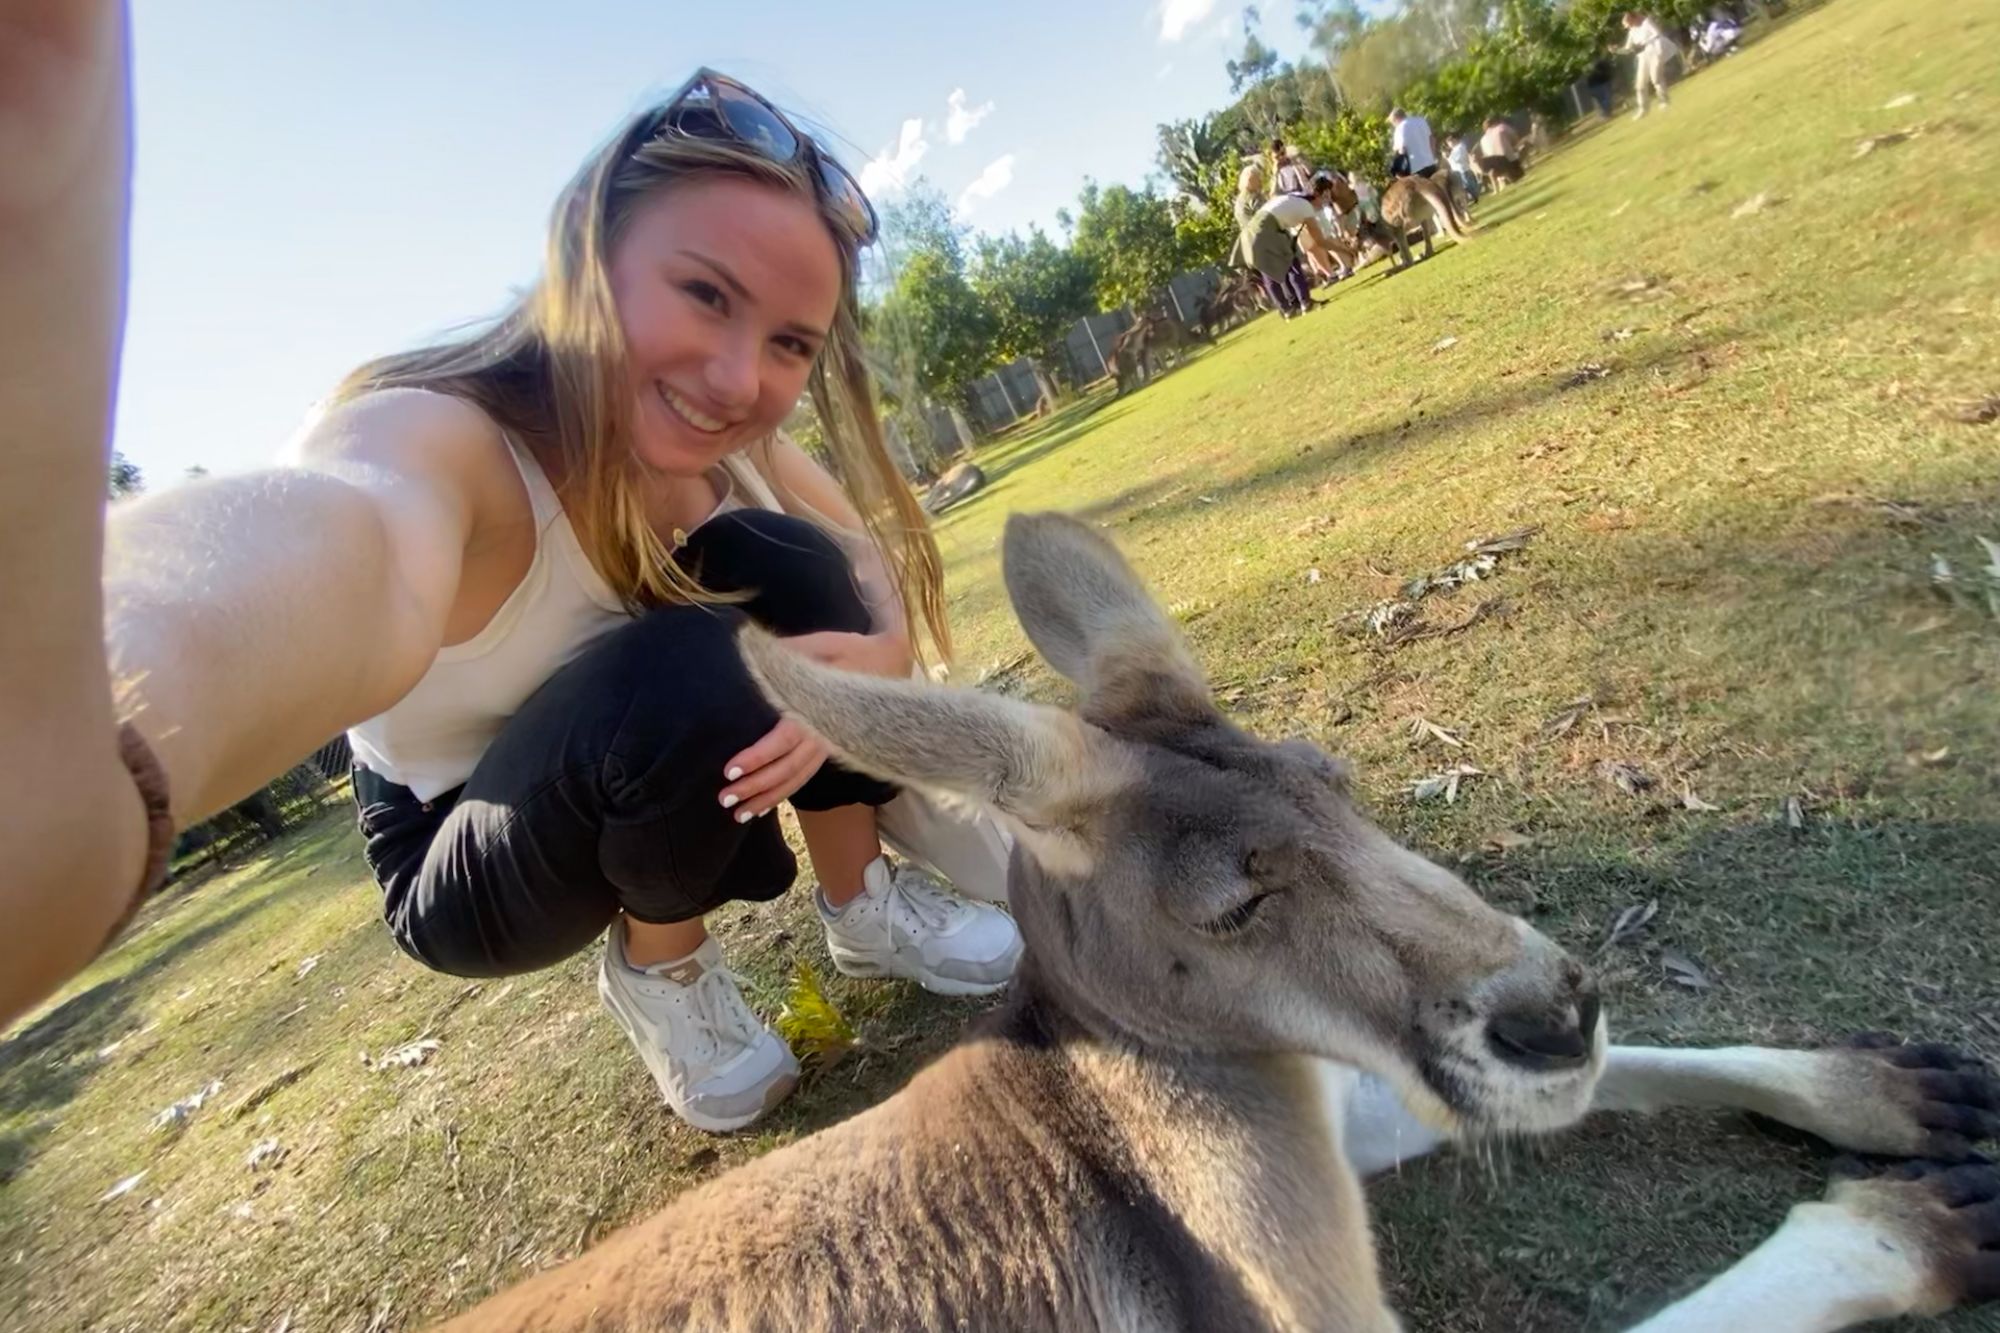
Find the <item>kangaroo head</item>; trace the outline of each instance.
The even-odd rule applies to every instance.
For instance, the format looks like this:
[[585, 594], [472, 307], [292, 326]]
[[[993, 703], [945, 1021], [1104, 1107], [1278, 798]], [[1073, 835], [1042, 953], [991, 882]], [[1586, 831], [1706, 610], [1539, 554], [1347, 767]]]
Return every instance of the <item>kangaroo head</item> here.
[[1016, 614], [1036, 648], [1080, 693], [1075, 712], [964, 689], [846, 674], [810, 663], [754, 628], [743, 631], [744, 656], [775, 705], [818, 731], [849, 766], [904, 785], [972, 801], [995, 813], [1017, 837], [1009, 894], [1027, 944], [1032, 985], [1097, 1034], [1147, 1048], [1217, 1054], [1303, 1053], [1352, 1064], [1391, 1080], [1409, 1106], [1447, 1132], [1533, 1132], [1570, 1124], [1586, 1110], [1604, 1050], [1595, 989], [1584, 969], [1522, 920], [1489, 907], [1450, 872], [1394, 842], [1354, 804], [1343, 765], [1306, 739], [1263, 741], [1232, 724], [1219, 710], [1180, 636], [1115, 549], [1086, 525], [1058, 514], [1012, 516], [1004, 537], [1004, 576]]

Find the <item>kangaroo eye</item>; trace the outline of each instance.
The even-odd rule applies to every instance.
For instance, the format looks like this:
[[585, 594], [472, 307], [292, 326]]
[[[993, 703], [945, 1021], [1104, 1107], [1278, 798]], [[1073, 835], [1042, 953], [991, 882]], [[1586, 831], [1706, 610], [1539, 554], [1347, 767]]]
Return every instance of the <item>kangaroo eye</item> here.
[[1262, 905], [1273, 895], [1268, 892], [1260, 892], [1201, 927], [1204, 932], [1218, 938], [1226, 938], [1240, 933], [1248, 927]]

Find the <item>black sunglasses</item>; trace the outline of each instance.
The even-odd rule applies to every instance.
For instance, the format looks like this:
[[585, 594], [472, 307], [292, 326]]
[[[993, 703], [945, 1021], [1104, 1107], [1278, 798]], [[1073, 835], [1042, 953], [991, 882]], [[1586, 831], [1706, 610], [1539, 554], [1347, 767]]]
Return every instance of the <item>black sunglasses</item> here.
[[648, 141], [669, 133], [740, 143], [774, 162], [789, 164], [809, 153], [823, 195], [860, 247], [874, 242], [878, 228], [876, 213], [856, 179], [807, 135], [797, 129], [765, 97], [730, 77], [703, 67], [663, 104], [646, 135]]

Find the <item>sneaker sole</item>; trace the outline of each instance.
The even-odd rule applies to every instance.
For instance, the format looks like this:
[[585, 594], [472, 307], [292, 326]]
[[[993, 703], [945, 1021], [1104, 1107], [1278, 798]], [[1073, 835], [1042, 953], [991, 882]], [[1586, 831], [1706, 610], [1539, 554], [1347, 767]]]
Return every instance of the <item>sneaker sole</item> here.
[[[1007, 979], [996, 982], [974, 982], [940, 975], [920, 967], [908, 972], [888, 968], [870, 959], [846, 956], [839, 950], [830, 950], [835, 967], [842, 975], [858, 979], [892, 979], [913, 981], [924, 989], [936, 994], [953, 997], [974, 997], [995, 994], [1002, 990], [1013, 977], [1011, 968]], [[1018, 953], [1014, 959], [1017, 967], [1019, 959]]]
[[687, 1124], [708, 1133], [728, 1133], [749, 1127], [760, 1120], [790, 1095], [799, 1082], [799, 1073], [795, 1070], [782, 1076], [768, 1087], [758, 1109], [741, 1116], [725, 1118], [713, 1117], [678, 1104], [667, 1093], [651, 1063], [643, 1054], [644, 1045], [632, 1021], [618, 1004], [609, 988], [600, 980], [599, 993], [605, 1008], [628, 1040], [641, 1055], [642, 1062], [669, 1109]]

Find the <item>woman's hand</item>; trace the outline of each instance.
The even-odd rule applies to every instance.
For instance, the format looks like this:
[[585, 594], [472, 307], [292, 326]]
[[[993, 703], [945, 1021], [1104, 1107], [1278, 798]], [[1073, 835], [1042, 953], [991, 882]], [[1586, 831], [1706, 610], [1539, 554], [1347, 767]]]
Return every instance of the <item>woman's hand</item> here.
[[719, 802], [740, 824], [768, 813], [806, 783], [829, 757], [825, 742], [801, 724], [783, 717], [768, 734], [726, 762], [724, 776], [728, 783], [719, 794]]

